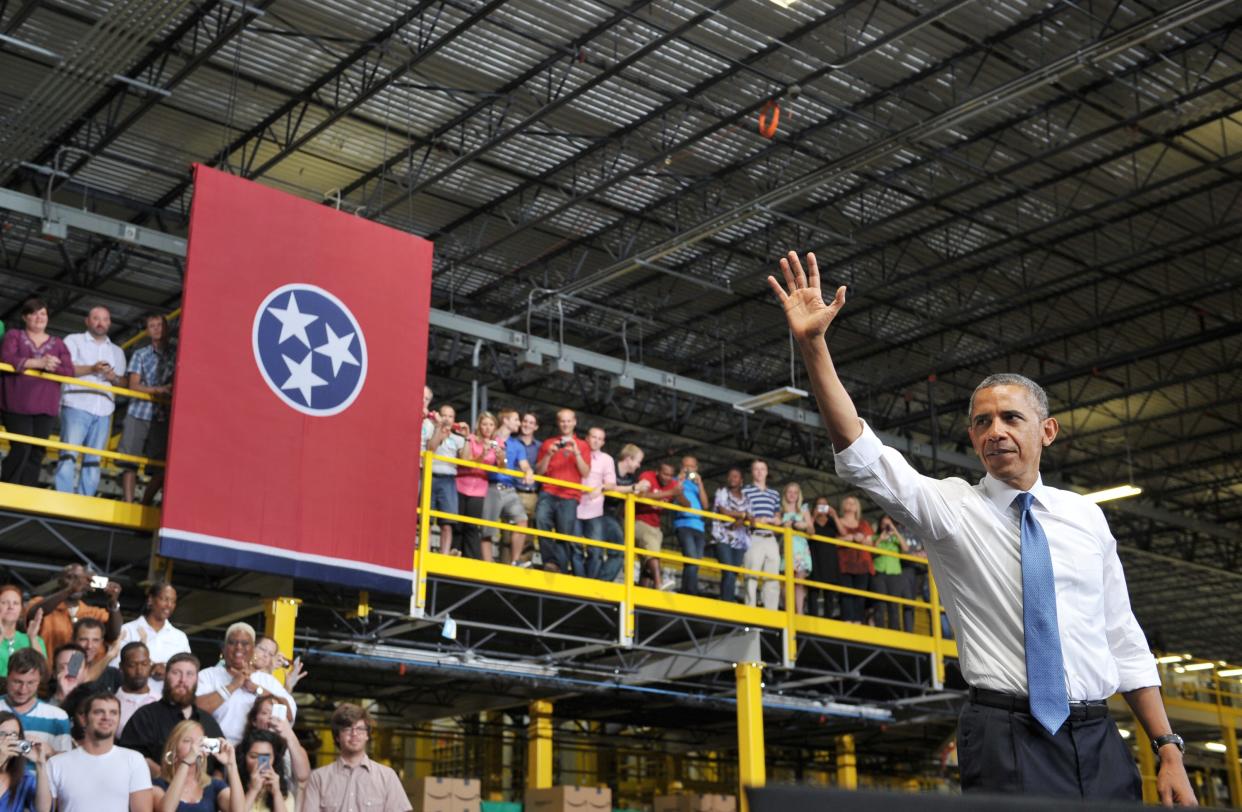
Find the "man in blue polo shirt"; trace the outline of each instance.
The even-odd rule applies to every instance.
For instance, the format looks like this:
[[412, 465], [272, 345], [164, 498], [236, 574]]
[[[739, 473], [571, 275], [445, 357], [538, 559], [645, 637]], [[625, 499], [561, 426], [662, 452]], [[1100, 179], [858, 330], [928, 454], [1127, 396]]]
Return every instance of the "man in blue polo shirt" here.
[[59, 708], [39, 700], [37, 694], [40, 685], [48, 679], [49, 671], [46, 659], [37, 649], [27, 648], [16, 652], [10, 657], [5, 696], [0, 702], [0, 710], [12, 712], [19, 717], [27, 738], [33, 742], [41, 742], [50, 753], [64, 752], [72, 749], [73, 743], [70, 735], [71, 727], [67, 714]]
[[[483, 518], [489, 521], [498, 521], [523, 527], [528, 527], [528, 515], [517, 489], [521, 486], [534, 485], [533, 470], [527, 456], [525, 444], [516, 436], [520, 426], [519, 412], [511, 408], [504, 408], [498, 414], [499, 427], [495, 437], [496, 441], [504, 444], [504, 467], [511, 470], [520, 470], [526, 475], [521, 480], [509, 475], [489, 473], [489, 487], [484, 501]], [[511, 563], [519, 566], [525, 540], [525, 534], [513, 531], [511, 535]], [[484, 527], [483, 538], [498, 541], [501, 533], [497, 528]]]

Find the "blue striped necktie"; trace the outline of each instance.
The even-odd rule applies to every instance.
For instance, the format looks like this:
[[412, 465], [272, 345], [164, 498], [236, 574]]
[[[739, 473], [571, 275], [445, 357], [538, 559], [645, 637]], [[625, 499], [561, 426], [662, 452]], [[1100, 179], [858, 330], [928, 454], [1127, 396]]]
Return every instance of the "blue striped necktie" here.
[[1043, 529], [1032, 513], [1033, 495], [1023, 492], [1015, 500], [1021, 511], [1021, 559], [1023, 594], [1023, 620], [1029, 701], [1032, 716], [1054, 736], [1069, 715], [1069, 709], [1057, 615], [1055, 582], [1048, 541]]

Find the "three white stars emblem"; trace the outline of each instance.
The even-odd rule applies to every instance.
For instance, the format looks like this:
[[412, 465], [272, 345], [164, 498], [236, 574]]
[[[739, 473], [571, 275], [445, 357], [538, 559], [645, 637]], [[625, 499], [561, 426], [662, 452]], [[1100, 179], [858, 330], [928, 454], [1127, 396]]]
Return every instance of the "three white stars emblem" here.
[[[360, 391], [366, 374], [367, 362], [366, 345], [358, 321], [344, 304], [330, 292], [312, 285], [294, 283], [278, 288], [267, 296], [256, 312], [253, 334], [255, 356], [261, 372], [274, 392], [288, 405], [307, 414], [319, 416], [335, 414], [348, 407]], [[266, 350], [259, 348], [260, 325], [266, 318], [268, 326]], [[324, 356], [329, 362], [327, 367], [321, 362], [318, 373], [313, 365], [317, 356]], [[312, 405], [312, 396], [325, 386], [329, 395], [319, 394], [320, 403]], [[345, 367], [357, 367], [356, 374], [347, 373]], [[348, 384], [356, 377], [356, 383]]]

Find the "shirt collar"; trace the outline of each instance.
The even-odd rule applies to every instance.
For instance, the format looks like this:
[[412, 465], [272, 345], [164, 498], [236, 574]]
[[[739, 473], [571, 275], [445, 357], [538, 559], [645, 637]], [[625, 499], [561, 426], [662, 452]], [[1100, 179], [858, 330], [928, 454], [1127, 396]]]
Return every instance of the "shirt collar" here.
[[[1016, 497], [1022, 492], [997, 479], [990, 474], [986, 474], [982, 482], [984, 492], [988, 500], [999, 510], [1007, 513], [1011, 508]], [[1051, 506], [1047, 497], [1048, 489], [1042, 481], [1042, 476], [1038, 476], [1036, 481], [1029, 491], [1040, 506], [1046, 510]]]
[[[360, 762], [355, 766], [365, 769], [369, 772], [371, 768], [372, 763], [367, 755], [364, 753]], [[338, 758], [337, 763], [339, 767], [344, 770], [352, 770], [354, 767], [345, 763], [343, 760]]]

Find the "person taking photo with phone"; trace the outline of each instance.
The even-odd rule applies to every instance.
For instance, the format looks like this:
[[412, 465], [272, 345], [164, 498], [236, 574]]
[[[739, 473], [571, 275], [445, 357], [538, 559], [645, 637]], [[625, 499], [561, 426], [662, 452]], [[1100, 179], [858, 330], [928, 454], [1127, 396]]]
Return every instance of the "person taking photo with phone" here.
[[[157, 812], [246, 812], [245, 798], [234, 749], [226, 739], [206, 737], [202, 726], [195, 721], [186, 720], [176, 724], [164, 746], [160, 778], [153, 780], [155, 805]], [[213, 758], [220, 764], [228, 778], [227, 782], [211, 775], [208, 766], [208, 757]]]
[[286, 752], [285, 742], [278, 734], [265, 730], [252, 729], [248, 732], [239, 749], [239, 770], [245, 795], [245, 812], [294, 812], [295, 806], [291, 784], [287, 776], [284, 757]]
[[[295, 799], [304, 788], [311, 774], [310, 759], [288, 718], [288, 708], [277, 701], [274, 696], [267, 695], [257, 700], [250, 712], [243, 741], [256, 732], [265, 732], [276, 736], [282, 740], [281, 774], [289, 777], [288, 796]], [[243, 754], [247, 753], [244, 744], [239, 751]], [[242, 764], [242, 775], [246, 773]]]

